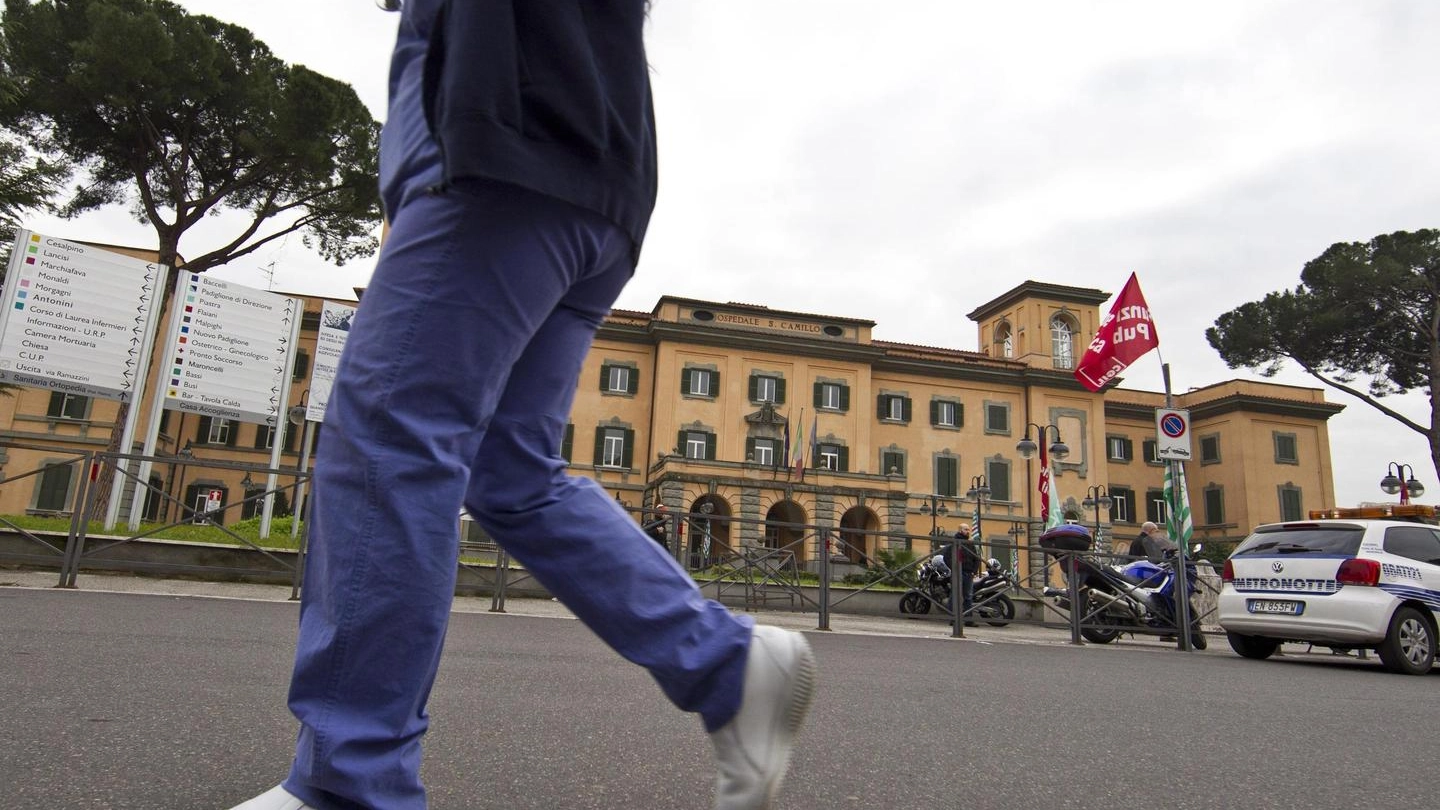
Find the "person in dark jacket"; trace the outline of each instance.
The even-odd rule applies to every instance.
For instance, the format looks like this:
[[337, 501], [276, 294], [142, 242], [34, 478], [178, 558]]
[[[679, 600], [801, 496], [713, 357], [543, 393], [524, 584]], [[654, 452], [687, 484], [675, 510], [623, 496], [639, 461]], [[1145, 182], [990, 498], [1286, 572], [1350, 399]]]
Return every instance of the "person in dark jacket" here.
[[318, 455], [298, 643], [288, 702], [301, 727], [290, 772], [282, 784], [239, 806], [247, 810], [353, 807], [418, 810], [427, 804], [419, 773], [428, 697], [440, 658], [457, 572], [455, 517], [463, 506], [490, 535], [620, 655], [646, 668], [672, 703], [701, 717], [718, 764], [715, 807], [724, 810], [769, 807], [814, 691], [814, 657], [801, 634], [760, 626], [703, 597], [693, 581], [595, 481], [567, 476], [560, 450], [578, 376], [594, 335], [636, 266], [656, 197], [655, 129], [643, 36], [645, 0], [405, 0], [391, 62], [389, 111], [381, 143], [380, 191], [390, 230], [354, 321], [328, 404], [325, 440]]
[[[973, 606], [974, 580], [983, 564], [977, 539], [972, 538], [971, 526], [963, 525], [955, 531], [956, 542], [959, 544], [961, 569], [960, 584], [962, 596], [962, 609], [966, 617], [970, 616]], [[964, 623], [968, 626], [976, 626], [975, 622], [968, 620]]]
[[1169, 552], [1176, 550], [1178, 546], [1167, 537], [1161, 534], [1159, 528], [1156, 523], [1148, 521], [1142, 524], [1140, 534], [1132, 541], [1128, 554], [1133, 557], [1142, 557], [1156, 563], [1162, 562], [1167, 557]]

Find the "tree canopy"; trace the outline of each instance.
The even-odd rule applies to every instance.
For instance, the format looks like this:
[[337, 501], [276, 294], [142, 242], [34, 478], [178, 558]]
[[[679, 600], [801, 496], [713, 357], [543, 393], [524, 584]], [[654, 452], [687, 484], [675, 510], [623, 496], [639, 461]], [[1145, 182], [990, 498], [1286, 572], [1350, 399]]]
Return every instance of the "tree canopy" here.
[[205, 218], [227, 210], [246, 213], [225, 245], [186, 259], [186, 269], [197, 273], [241, 257], [294, 232], [332, 263], [373, 254], [378, 244], [372, 232], [381, 217], [377, 185], [378, 125], [350, 86], [298, 65], [286, 65], [246, 29], [207, 16], [191, 15], [168, 0], [6, 0], [0, 47], [0, 75], [15, 89], [14, 103], [0, 105], [0, 129], [30, 145], [48, 167], [60, 166], [79, 183], [54, 210], [68, 218], [111, 204], [127, 204], [137, 220], [156, 229], [160, 261], [174, 266], [184, 233]]
[[[1272, 293], [1221, 315], [1206, 333], [1207, 339], [1231, 368], [1248, 367], [1272, 377], [1288, 359], [1325, 384], [1355, 396], [1428, 439], [1434, 466], [1440, 475], [1440, 412], [1436, 408], [1435, 385], [1440, 372], [1440, 230], [1429, 229], [1376, 236], [1367, 242], [1336, 243], [1303, 267], [1300, 285], [1291, 290]], [[1419, 422], [1391, 408], [1383, 400], [1387, 395], [1423, 390], [1431, 401], [1429, 422]]]
[[[0, 246], [8, 245], [13, 231], [27, 212], [46, 207], [58, 191], [58, 187], [68, 174], [64, 166], [42, 159], [29, 148], [25, 140], [9, 132], [0, 131]], [[16, 101], [18, 94], [14, 84], [0, 73], [0, 117], [4, 116], [4, 110]]]

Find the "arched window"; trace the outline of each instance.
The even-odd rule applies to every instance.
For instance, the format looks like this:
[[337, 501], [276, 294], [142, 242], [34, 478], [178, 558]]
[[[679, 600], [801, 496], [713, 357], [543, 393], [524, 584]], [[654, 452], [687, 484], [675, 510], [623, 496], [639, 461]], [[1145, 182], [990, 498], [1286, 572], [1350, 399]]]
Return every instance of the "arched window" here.
[[1007, 322], [1001, 322], [995, 326], [994, 341], [999, 347], [1000, 356], [1004, 358], [1014, 358], [1014, 340], [1012, 326]]
[[1058, 369], [1073, 369], [1075, 365], [1074, 346], [1074, 337], [1077, 331], [1071, 318], [1064, 313], [1057, 313], [1052, 317], [1050, 324], [1052, 339], [1052, 354], [1054, 367]]

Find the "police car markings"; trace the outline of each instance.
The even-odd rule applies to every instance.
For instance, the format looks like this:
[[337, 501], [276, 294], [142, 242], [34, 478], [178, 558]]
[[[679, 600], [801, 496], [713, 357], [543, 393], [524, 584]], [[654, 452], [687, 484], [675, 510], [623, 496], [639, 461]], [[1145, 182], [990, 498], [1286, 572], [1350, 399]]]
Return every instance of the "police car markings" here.
[[1402, 599], [1410, 599], [1421, 601], [1433, 610], [1440, 610], [1440, 591], [1388, 583], [1382, 583], [1379, 587], [1384, 591]]

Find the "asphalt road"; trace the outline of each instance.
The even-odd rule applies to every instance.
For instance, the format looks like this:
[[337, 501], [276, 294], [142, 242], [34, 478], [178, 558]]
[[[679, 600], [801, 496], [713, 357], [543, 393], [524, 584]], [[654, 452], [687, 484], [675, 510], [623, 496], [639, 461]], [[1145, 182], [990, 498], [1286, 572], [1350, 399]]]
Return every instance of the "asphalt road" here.
[[[1327, 808], [1428, 806], [1431, 802], [1440, 675], [1418, 678], [1386, 674], [1373, 662], [1327, 655], [1293, 655], [1256, 663], [1219, 651], [1190, 655], [1159, 646], [1098, 647], [864, 634], [810, 632], [821, 666], [821, 690], [780, 802], [780, 808], [922, 807], [973, 808]], [[294, 603], [0, 587], [0, 808], [223, 809], [276, 783], [285, 772], [295, 729], [283, 703], [296, 619]], [[671, 709], [645, 674], [619, 659], [573, 620], [479, 613], [455, 614], [441, 675], [433, 694], [425, 770], [434, 810], [473, 808], [707, 808], [712, 776], [707, 742], [694, 719]]]

